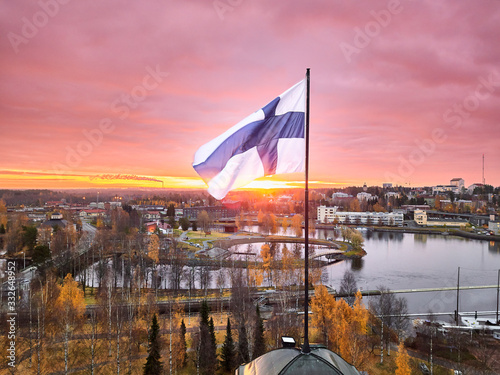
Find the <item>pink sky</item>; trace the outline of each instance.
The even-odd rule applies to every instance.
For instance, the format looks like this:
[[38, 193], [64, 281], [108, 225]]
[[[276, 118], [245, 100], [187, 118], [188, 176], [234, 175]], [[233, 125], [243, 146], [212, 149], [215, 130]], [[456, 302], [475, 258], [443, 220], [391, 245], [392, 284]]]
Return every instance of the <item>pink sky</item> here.
[[[195, 150], [303, 79], [306, 67], [311, 67], [311, 180], [348, 185], [394, 183], [415, 186], [445, 184], [454, 177], [464, 177], [466, 186], [481, 181], [482, 157], [485, 153], [485, 183], [500, 186], [500, 8], [497, 0], [483, 0], [479, 2], [443, 1], [263, 1], [255, 0], [100, 2], [44, 0], [38, 2], [2, 1], [0, 19], [0, 187], [75, 187], [96, 184], [86, 176], [113, 174], [144, 176], [165, 181], [165, 188], [174, 180], [198, 186], [203, 185], [191, 165]], [[94, 145], [87, 140], [92, 134]], [[301, 176], [288, 176], [296, 181]]]

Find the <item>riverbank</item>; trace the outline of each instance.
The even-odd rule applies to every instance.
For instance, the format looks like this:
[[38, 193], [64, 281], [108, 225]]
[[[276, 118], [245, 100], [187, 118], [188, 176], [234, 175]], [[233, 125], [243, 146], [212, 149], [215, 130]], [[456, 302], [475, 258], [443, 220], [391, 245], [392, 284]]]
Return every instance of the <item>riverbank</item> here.
[[[213, 242], [213, 246], [228, 250], [231, 246], [253, 243], [265, 242], [276, 243], [296, 243], [305, 244], [305, 238], [274, 235], [257, 235], [251, 232], [240, 232], [237, 234], [223, 239], [219, 239]], [[336, 256], [336, 259], [342, 260], [360, 258], [366, 255], [366, 251], [362, 249], [354, 249], [349, 243], [342, 241], [309, 238], [309, 244], [312, 245], [324, 246], [344, 252]]]

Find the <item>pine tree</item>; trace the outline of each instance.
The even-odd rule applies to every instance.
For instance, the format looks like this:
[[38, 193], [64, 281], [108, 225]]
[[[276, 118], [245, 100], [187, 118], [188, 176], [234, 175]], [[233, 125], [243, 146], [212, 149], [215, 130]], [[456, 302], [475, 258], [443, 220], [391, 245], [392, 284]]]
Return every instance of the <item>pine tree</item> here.
[[[217, 358], [216, 353], [216, 347], [214, 344], [215, 338], [215, 334], [212, 335], [212, 329], [210, 328], [209, 313], [209, 308], [205, 299], [202, 303], [200, 311], [200, 333], [198, 349], [199, 350], [198, 355], [199, 366], [201, 374], [211, 375], [215, 373], [215, 367]], [[213, 319], [212, 321], [212, 328], [213, 326]]]
[[181, 321], [180, 332], [180, 338], [183, 352], [185, 353], [184, 358], [182, 365], [182, 367], [185, 367], [187, 364], [187, 353], [186, 334], [187, 330], [185, 325], [184, 320]]
[[208, 328], [209, 326], [209, 331], [212, 344], [216, 349], [216, 340], [215, 331], [214, 322], [212, 317], [210, 317], [209, 323]]
[[259, 306], [257, 304], [256, 308], [255, 331], [254, 336], [253, 355], [253, 359], [254, 359], [266, 353], [264, 338], [264, 327], [260, 312]]
[[227, 372], [231, 372], [234, 368], [235, 356], [234, 344], [232, 336], [230, 319], [228, 317], [227, 321], [226, 332], [225, 340], [223, 344], [221, 353], [222, 365], [222, 369]]
[[161, 356], [160, 354], [159, 331], [159, 326], [156, 315], [154, 313], [152, 321], [149, 339], [148, 355], [146, 363], [144, 366], [144, 375], [157, 375], [161, 374], [163, 370], [163, 366], [160, 360]]
[[240, 324], [238, 330], [238, 362], [242, 364], [245, 363], [249, 362], [249, 356], [248, 341], [246, 328], [244, 324]]

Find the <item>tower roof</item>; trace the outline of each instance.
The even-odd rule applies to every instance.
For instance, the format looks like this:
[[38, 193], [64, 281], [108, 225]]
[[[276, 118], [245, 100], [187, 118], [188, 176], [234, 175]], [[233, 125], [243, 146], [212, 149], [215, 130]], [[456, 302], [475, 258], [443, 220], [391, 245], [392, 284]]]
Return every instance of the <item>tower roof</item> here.
[[310, 375], [319, 374], [356, 375], [360, 374], [356, 368], [348, 363], [335, 353], [323, 347], [317, 347], [311, 346], [311, 352], [307, 354], [303, 353], [297, 348], [280, 348], [267, 353], [257, 358], [248, 364], [242, 365], [235, 372], [236, 375], [258, 375], [262, 374], [269, 375], [293, 375], [306, 374]]

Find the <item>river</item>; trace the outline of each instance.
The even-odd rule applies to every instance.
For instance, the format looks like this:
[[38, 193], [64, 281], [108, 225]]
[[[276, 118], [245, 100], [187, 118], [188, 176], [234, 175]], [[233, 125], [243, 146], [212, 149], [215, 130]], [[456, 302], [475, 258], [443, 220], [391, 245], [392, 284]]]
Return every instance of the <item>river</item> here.
[[[350, 270], [354, 273], [358, 288], [365, 290], [373, 290], [383, 286], [392, 290], [449, 287], [457, 288], [458, 268], [460, 268], [460, 286], [497, 285], [500, 266], [500, 243], [469, 239], [453, 236], [401, 233], [386, 233], [361, 230], [365, 240], [364, 247], [368, 254], [360, 260], [348, 260], [324, 266], [323, 279], [324, 283], [338, 290], [345, 271]], [[397, 297], [406, 297], [410, 313], [426, 313], [430, 311], [434, 313], [452, 312], [456, 310], [457, 291], [446, 291], [397, 294]], [[478, 290], [465, 290], [459, 292], [459, 311], [496, 311], [497, 289]], [[310, 234], [316, 238], [325, 239], [329, 237], [339, 239], [339, 231], [319, 229]], [[280, 234], [291, 234], [289, 229], [286, 233], [280, 228]], [[258, 231], [257, 227], [245, 228], [252, 231]]]
[[[497, 285], [500, 266], [500, 243], [468, 239], [452, 236], [412, 234], [408, 233], [385, 233], [364, 231], [366, 256], [359, 261], [347, 261], [327, 266], [328, 284], [338, 288], [344, 272], [348, 269], [354, 272], [359, 289], [369, 290], [384, 286], [393, 290], [444, 287], [457, 287], [458, 270], [460, 266], [460, 286]], [[407, 298], [410, 312], [417, 313], [436, 312], [450, 312], [456, 310], [457, 296], [456, 291], [440, 291], [397, 295]], [[459, 291], [459, 311], [491, 311], [496, 310], [497, 289]], [[318, 230], [318, 236], [333, 236], [333, 231]]]

